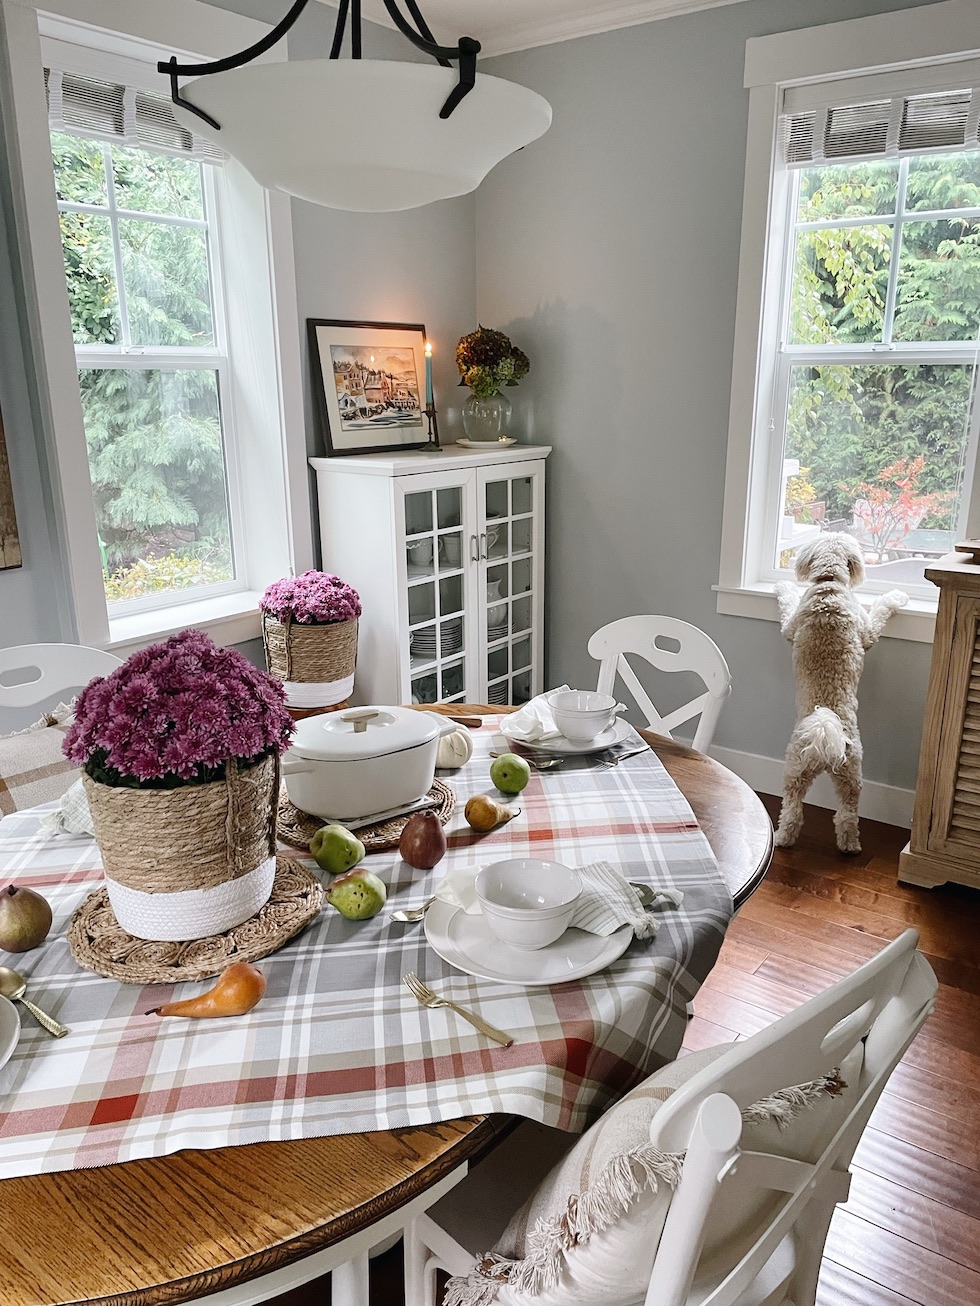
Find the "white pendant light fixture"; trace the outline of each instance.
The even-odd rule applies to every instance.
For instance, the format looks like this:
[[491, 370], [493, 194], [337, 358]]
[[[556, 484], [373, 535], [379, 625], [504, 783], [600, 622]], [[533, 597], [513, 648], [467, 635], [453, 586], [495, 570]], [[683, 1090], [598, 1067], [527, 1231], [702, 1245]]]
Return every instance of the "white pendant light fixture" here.
[[[412, 23], [399, 11], [400, 0], [383, 0], [400, 33], [437, 61], [436, 65], [361, 59], [360, 0], [341, 0], [329, 59], [268, 63], [244, 67], [286, 35], [309, 1], [296, 0], [284, 18], [262, 40], [238, 54], [205, 65], [181, 65], [173, 58], [157, 65], [170, 79], [175, 118], [190, 130], [212, 142], [238, 160], [260, 184], [328, 207], [356, 211], [396, 211], [471, 192], [500, 160], [541, 136], [551, 124], [551, 107], [540, 95], [514, 83], [475, 72], [480, 42], [464, 36], [455, 48], [437, 45], [414, 0], [403, 0]], [[350, 11], [350, 59], [339, 58]], [[198, 76], [196, 80], [179, 87], [178, 76]]]

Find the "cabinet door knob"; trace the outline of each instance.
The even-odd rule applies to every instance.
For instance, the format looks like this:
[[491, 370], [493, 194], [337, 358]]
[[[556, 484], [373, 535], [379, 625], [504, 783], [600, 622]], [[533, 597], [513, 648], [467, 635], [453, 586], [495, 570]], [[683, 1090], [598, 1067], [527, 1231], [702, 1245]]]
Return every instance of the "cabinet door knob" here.
[[479, 561], [480, 555], [478, 535], [474, 534], [470, 536], [470, 560], [475, 562]]

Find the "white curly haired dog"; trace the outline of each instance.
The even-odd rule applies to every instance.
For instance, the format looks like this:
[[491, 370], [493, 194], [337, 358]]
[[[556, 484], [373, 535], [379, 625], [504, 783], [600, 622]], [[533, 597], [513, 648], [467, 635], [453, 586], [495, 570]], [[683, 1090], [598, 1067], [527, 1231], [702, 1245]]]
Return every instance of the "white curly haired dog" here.
[[860, 852], [858, 806], [862, 781], [862, 749], [857, 720], [857, 691], [866, 651], [876, 642], [889, 618], [909, 601], [907, 594], [895, 589], [875, 599], [867, 611], [851, 591], [865, 580], [864, 561], [854, 537], [844, 532], [829, 532], [799, 549], [795, 565], [796, 580], [809, 583], [803, 594], [789, 581], [776, 586], [783, 634], [792, 642], [794, 670], [797, 682], [797, 722], [787, 750], [783, 798], [775, 844], [786, 848], [796, 842], [803, 824], [803, 800], [815, 777], [826, 770], [831, 776], [839, 799], [834, 821], [838, 848], [845, 852]]

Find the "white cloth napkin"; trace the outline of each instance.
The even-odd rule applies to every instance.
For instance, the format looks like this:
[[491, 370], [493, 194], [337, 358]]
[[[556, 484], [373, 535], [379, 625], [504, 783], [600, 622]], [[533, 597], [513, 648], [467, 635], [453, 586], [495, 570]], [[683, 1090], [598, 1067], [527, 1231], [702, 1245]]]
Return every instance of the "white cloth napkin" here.
[[65, 833], [94, 835], [94, 827], [82, 780], [78, 778], [62, 797], [58, 807], [51, 811], [45, 812], [40, 818], [41, 827], [51, 834]]
[[[598, 862], [576, 868], [583, 881], [583, 890], [570, 925], [601, 936], [608, 936], [626, 924], [630, 925], [638, 938], [648, 938], [656, 935], [659, 925], [654, 916], [644, 909], [636, 892], [622, 874], [607, 862]], [[436, 891], [436, 897], [460, 908], [468, 915], [480, 914], [480, 908], [475, 889], [475, 878], [480, 868], [449, 868]], [[677, 907], [683, 900], [683, 893], [677, 889], [660, 890], [650, 907], [654, 910], [670, 906]]]
[[505, 723], [506, 729], [504, 733], [507, 737], [521, 742], [532, 743], [560, 738], [561, 733], [555, 725], [550, 703], [551, 697], [558, 693], [567, 691], [569, 686], [562, 685], [533, 698], [517, 711], [507, 717]]

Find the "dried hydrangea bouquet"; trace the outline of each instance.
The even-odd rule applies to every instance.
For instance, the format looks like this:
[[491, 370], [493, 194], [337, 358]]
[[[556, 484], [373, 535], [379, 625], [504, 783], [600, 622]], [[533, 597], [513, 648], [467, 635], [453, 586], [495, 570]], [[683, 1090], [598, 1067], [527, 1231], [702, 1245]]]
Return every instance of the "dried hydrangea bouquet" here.
[[221, 649], [199, 631], [185, 631], [135, 654], [107, 677], [93, 679], [78, 698], [75, 720], [65, 738], [65, 756], [82, 767], [84, 785], [103, 862], [109, 901], [121, 928], [138, 938], [165, 941], [200, 939], [219, 934], [254, 916], [268, 900], [275, 878], [275, 830], [280, 778], [279, 760], [293, 730], [280, 684], [231, 649]]
[[283, 684], [288, 707], [303, 709], [344, 706], [353, 688], [361, 601], [356, 591], [336, 575], [310, 570], [297, 577], [287, 577], [269, 586], [260, 603], [266, 661], [270, 674]]
[[466, 436], [471, 440], [492, 441], [506, 437], [512, 411], [512, 403], [500, 392], [502, 387], [514, 387], [529, 372], [530, 362], [526, 354], [514, 345], [503, 332], [479, 326], [477, 330], [461, 338], [456, 346], [456, 364], [462, 379], [460, 384], [468, 386], [472, 392], [463, 405], [462, 416]]

